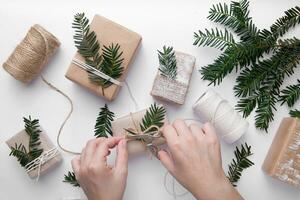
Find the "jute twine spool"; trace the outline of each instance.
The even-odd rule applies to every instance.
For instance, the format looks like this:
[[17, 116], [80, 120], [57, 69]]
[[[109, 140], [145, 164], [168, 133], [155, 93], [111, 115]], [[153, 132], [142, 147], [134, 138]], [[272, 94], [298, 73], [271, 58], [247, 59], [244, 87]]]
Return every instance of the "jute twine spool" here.
[[224, 141], [230, 144], [235, 142], [240, 139], [242, 135], [246, 133], [249, 125], [247, 121], [237, 112], [234, 109], [226, 100], [222, 98], [219, 94], [212, 90], [207, 90], [196, 102], [193, 107], [194, 112], [205, 121], [208, 121], [212, 123], [216, 129], [217, 132]]
[[38, 24], [34, 24], [36, 25], [32, 26], [22, 41], [14, 50], [10, 56], [7, 60], [3, 65], [3, 68], [16, 79], [26, 84], [30, 83], [31, 81], [39, 75], [46, 64], [56, 51], [60, 44], [59, 40], [53, 35]]

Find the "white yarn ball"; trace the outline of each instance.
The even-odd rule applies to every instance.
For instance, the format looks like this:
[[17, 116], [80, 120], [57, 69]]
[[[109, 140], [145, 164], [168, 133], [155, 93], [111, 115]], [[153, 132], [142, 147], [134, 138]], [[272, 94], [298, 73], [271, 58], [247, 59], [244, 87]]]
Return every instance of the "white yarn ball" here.
[[249, 124], [239, 113], [235, 111], [233, 107], [229, 105], [228, 101], [222, 98], [219, 94], [212, 90], [207, 90], [196, 102], [193, 106], [193, 110], [199, 117], [205, 121], [211, 122], [214, 126], [217, 132], [224, 141], [228, 143], [233, 143], [240, 139], [243, 134], [247, 131]]

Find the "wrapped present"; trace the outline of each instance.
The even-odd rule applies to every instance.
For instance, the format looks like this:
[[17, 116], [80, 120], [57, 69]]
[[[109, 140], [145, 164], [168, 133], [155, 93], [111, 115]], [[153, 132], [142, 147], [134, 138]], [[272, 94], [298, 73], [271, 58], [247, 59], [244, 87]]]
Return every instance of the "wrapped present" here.
[[[122, 136], [127, 135], [128, 131], [126, 130], [135, 130], [139, 131], [141, 122], [145, 115], [147, 111], [146, 109], [138, 112], [132, 113], [123, 117], [121, 117], [117, 119], [112, 122], [112, 128], [113, 136]], [[129, 139], [128, 144], [128, 151], [130, 155], [134, 155], [139, 154], [146, 151], [147, 149], [147, 144], [141, 141], [137, 140], [133, 140]], [[165, 139], [162, 137], [157, 137], [159, 138], [155, 138], [151, 141], [151, 145], [152, 143], [154, 147], [156, 147], [165, 143]], [[166, 114], [163, 120], [163, 124], [169, 123]]]
[[265, 159], [262, 168], [266, 173], [272, 177], [284, 182], [291, 184], [295, 186], [300, 187], [300, 118], [293, 118], [289, 117], [283, 119], [278, 130]]
[[[41, 132], [39, 133], [40, 135], [40, 143], [39, 147], [44, 150], [43, 151], [43, 152], [39, 158], [34, 160], [31, 164], [26, 166], [25, 168], [30, 178], [36, 178], [54, 168], [62, 161], [62, 157], [60, 153], [49, 138], [43, 129], [40, 128]], [[15, 147], [16, 144], [23, 144], [26, 149], [27, 153], [29, 150], [29, 136], [24, 129], [18, 133], [5, 142], [10, 148]], [[43, 156], [43, 160], [40, 160], [41, 156]]]
[[[151, 94], [153, 96], [167, 101], [176, 103], [181, 105], [184, 104], [186, 96], [189, 86], [190, 79], [194, 68], [195, 62], [195, 57], [184, 53], [175, 51], [176, 65], [176, 74], [177, 75], [172, 78], [165, 76], [162, 74], [161, 70], [158, 72], [155, 78], [152, 89]], [[162, 63], [159, 64], [162, 65]]]
[[[129, 69], [131, 63], [134, 57], [136, 51], [142, 39], [140, 35], [110, 20], [96, 14], [90, 25], [90, 30], [94, 31], [97, 35], [97, 39], [102, 47], [111, 45], [112, 43], [120, 45], [120, 51], [123, 52], [121, 57], [124, 59], [122, 63], [123, 71], [121, 76], [116, 80], [119, 82], [123, 82]], [[105, 88], [98, 84], [96, 84], [89, 79], [89, 75], [87, 71], [77, 65], [72, 61], [69, 67], [65, 76], [70, 80], [86, 88], [97, 95], [102, 96], [108, 100], [111, 101], [116, 97], [120, 89], [121, 84], [113, 84]], [[72, 60], [78, 60], [85, 63], [85, 59], [77, 52]], [[102, 53], [103, 49], [99, 50], [100, 54]]]

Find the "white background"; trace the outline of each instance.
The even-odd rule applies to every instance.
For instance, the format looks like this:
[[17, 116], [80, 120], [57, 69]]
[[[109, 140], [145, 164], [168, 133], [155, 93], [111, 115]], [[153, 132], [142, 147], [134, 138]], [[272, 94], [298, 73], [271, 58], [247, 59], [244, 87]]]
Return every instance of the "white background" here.
[[[93, 129], [99, 108], [103, 106], [105, 101], [66, 79], [64, 75], [75, 52], [72, 36], [71, 23], [76, 12], [85, 12], [90, 19], [96, 14], [100, 14], [133, 30], [142, 35], [143, 39], [142, 43], [127, 78], [142, 109], [151, 104], [153, 99], [149, 94], [158, 65], [157, 52], [164, 44], [174, 46], [175, 49], [189, 53], [197, 57], [197, 68], [211, 63], [221, 52], [211, 48], [198, 48], [192, 45], [193, 41], [193, 32], [200, 29], [216, 27], [207, 18], [210, 7], [221, 0], [185, 0], [169, 1], [163, 0], [141, 1], [137, 0], [117, 1], [113, 0], [101, 1], [58, 0], [44, 1], [25, 0], [27, 1], [0, 0], [0, 16], [1, 22], [0, 41], [0, 62], [2, 64], [25, 35], [31, 25], [39, 23], [59, 38], [62, 43], [61, 48], [43, 72], [46, 78], [68, 94], [73, 99], [75, 108], [73, 115], [63, 132], [62, 141], [69, 148], [76, 150], [81, 150], [87, 140], [93, 137]], [[64, 154], [64, 162], [57, 168], [41, 178], [38, 183], [30, 180], [14, 158], [8, 156], [9, 150], [4, 142], [14, 134], [23, 128], [22, 117], [30, 115], [40, 119], [40, 123], [54, 142], [60, 125], [69, 109], [66, 100], [43, 84], [39, 78], [27, 87], [15, 80], [0, 67], [0, 196], [1, 200], [15, 200], [19, 199], [42, 200], [53, 200], [71, 196], [76, 197], [81, 196], [82, 192], [62, 182], [64, 173], [71, 168], [70, 164], [71, 156]], [[275, 116], [275, 121], [270, 125], [269, 134], [255, 130], [253, 114], [248, 119], [250, 126], [248, 132], [238, 144], [246, 141], [252, 146], [254, 154], [251, 159], [255, 162], [254, 166], [244, 172], [237, 188], [245, 199], [267, 200], [300, 199], [300, 190], [266, 176], [261, 170], [261, 166], [276, 131], [282, 118], [288, 115], [288, 107], [278, 107], [278, 111]], [[124, 199], [129, 200], [169, 200], [174, 199], [167, 194], [163, 185], [165, 170], [157, 160], [152, 160], [145, 156], [141, 156], [130, 160], [128, 182]], [[289, 8], [297, 5], [298, 1], [294, 0], [251, 0], [250, 5], [251, 15], [259, 28], [268, 27]], [[202, 81], [200, 73], [195, 70], [192, 77], [190, 89], [184, 106], [166, 105], [170, 120], [195, 117], [192, 112], [192, 105], [199, 96], [207, 89], [208, 82]], [[117, 99], [109, 105], [118, 117], [135, 110], [126, 89], [122, 89]], [[232, 89], [236, 75], [232, 74], [226, 78], [220, 86], [214, 88], [234, 106], [237, 102]], [[233, 155], [234, 145], [228, 145], [222, 142], [222, 150], [223, 164], [225, 171]], [[300, 72], [299, 68], [293, 77], [289, 78], [285, 84], [294, 83]], [[299, 36], [300, 28], [290, 31], [288, 36]], [[187, 200], [194, 198], [190, 195], [180, 198]]]

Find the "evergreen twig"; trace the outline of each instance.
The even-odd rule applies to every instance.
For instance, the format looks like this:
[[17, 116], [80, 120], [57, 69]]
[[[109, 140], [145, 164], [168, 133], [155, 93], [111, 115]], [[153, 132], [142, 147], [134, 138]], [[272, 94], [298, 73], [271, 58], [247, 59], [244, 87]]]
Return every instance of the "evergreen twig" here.
[[111, 135], [112, 137], [111, 123], [114, 119], [114, 113], [110, 111], [106, 103], [105, 106], [102, 108], [101, 109], [96, 120], [95, 128], [94, 129], [94, 133], [97, 138], [100, 137], [106, 137], [107, 139], [108, 135]]
[[64, 175], [64, 179], [63, 182], [68, 183], [74, 186], [75, 187], [80, 187], [80, 185], [77, 180], [74, 172], [70, 172], [70, 170], [67, 175]]
[[[202, 79], [210, 81], [210, 84], [220, 84], [225, 77], [235, 69], [239, 72], [234, 89], [235, 95], [240, 98], [237, 106], [237, 110], [242, 111], [245, 118], [255, 110], [255, 123], [257, 128], [267, 131], [269, 124], [273, 120], [276, 109], [276, 103], [279, 101], [286, 102], [292, 106], [299, 97], [299, 93], [295, 86], [291, 86], [286, 89], [281, 91], [281, 86], [285, 78], [292, 75], [300, 60], [300, 40], [296, 38], [282, 40], [278, 38], [282, 36], [290, 29], [300, 23], [300, 7], [297, 6], [286, 11], [284, 16], [278, 19], [270, 28], [270, 30], [265, 29], [259, 30], [252, 21], [252, 19], [249, 14], [249, 0], [240, 0], [238, 1], [232, 1], [230, 5], [224, 4], [213, 5], [209, 13], [208, 19], [221, 24], [233, 30], [240, 38], [240, 42], [230, 43], [231, 33], [227, 33], [227, 38], [225, 35], [227, 28], [224, 34], [220, 30], [204, 33], [200, 31], [195, 38], [194, 44], [205, 46], [206, 45], [224, 50], [222, 54], [211, 64], [202, 68], [200, 71], [202, 75]], [[263, 59], [265, 53], [272, 53], [271, 57], [267, 59]]]
[[290, 110], [289, 115], [290, 113], [291, 118], [292, 117], [300, 118], [300, 111], [296, 109], [294, 110]]
[[233, 186], [235, 187], [237, 186], [236, 184], [240, 178], [244, 169], [251, 167], [251, 166], [255, 164], [250, 160], [247, 158], [252, 155], [251, 148], [251, 146], [248, 146], [246, 142], [244, 146], [242, 143], [241, 148], [236, 147], [235, 152], [234, 150], [235, 159], [232, 159], [232, 161], [230, 165], [229, 166], [228, 174], [227, 177]]
[[161, 75], [171, 79], [176, 79], [177, 73], [177, 64], [174, 49], [173, 51], [173, 47], [168, 47], [164, 46], [162, 51], [158, 51], [159, 65], [160, 63], [159, 70], [161, 73]]
[[281, 101], [283, 105], [285, 103], [290, 107], [292, 107], [299, 98], [300, 96], [300, 80], [298, 79], [297, 81], [298, 83], [294, 85], [290, 85], [286, 87], [286, 88], [281, 91], [281, 93], [279, 101]]
[[30, 115], [29, 118], [23, 118], [23, 120], [25, 124], [25, 131], [28, 135], [29, 136], [29, 140], [28, 151], [27, 151], [25, 146], [21, 143], [19, 144], [16, 143], [14, 147], [11, 147], [11, 151], [9, 155], [17, 158], [21, 166], [24, 167], [29, 163], [37, 158], [43, 153], [43, 149], [39, 147], [41, 142], [40, 141], [40, 135], [41, 131], [39, 128], [39, 120], [37, 119], [31, 119]]
[[[147, 109], [146, 113], [144, 116], [140, 125], [141, 130], [144, 131], [153, 125], [160, 127], [164, 124], [164, 122], [166, 111], [164, 107], [163, 106], [159, 106], [155, 103], [151, 105], [149, 109]], [[154, 130], [150, 129], [149, 132], [153, 131]]]

